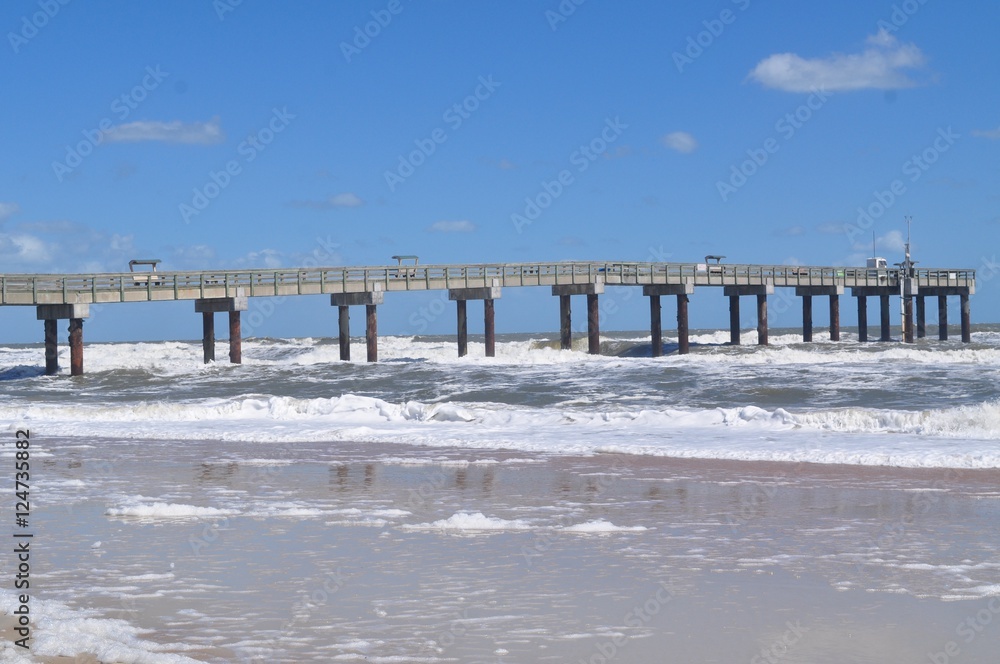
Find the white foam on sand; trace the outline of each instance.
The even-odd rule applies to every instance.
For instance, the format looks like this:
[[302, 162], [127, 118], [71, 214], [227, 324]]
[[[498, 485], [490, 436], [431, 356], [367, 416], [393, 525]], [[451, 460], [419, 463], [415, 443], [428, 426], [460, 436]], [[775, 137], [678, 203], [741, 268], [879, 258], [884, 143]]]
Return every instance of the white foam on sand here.
[[[96, 611], [73, 609], [59, 602], [32, 597], [30, 607], [33, 627], [30, 652], [31, 656], [70, 657], [93, 654], [100, 662], [127, 662], [131, 664], [199, 664], [197, 660], [170, 651], [185, 650], [190, 648], [176, 644], [161, 644], [145, 640], [140, 637], [150, 631], [140, 629], [121, 619], [101, 618]], [[0, 660], [7, 662], [29, 662], [34, 660], [23, 655], [28, 651], [5, 642], [0, 651]], [[14, 593], [0, 589], [0, 613], [12, 615], [19, 603]]]
[[487, 531], [528, 530], [534, 527], [530, 522], [521, 519], [507, 520], [500, 518], [487, 516], [480, 512], [473, 513], [459, 512], [448, 518], [428, 523], [402, 525], [401, 529], [409, 530], [472, 531], [470, 532]]
[[634, 526], [630, 527], [618, 526], [608, 521], [601, 519], [591, 521], [564, 527], [561, 530], [568, 533], [587, 534], [607, 534], [619, 532], [638, 532], [647, 531], [649, 528], [642, 526]]

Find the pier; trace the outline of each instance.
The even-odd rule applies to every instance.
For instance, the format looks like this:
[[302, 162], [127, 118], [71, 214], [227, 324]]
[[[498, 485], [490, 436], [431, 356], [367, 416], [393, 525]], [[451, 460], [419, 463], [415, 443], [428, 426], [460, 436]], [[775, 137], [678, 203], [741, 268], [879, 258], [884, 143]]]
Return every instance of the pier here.
[[589, 353], [600, 354], [599, 299], [608, 287], [641, 287], [650, 304], [650, 327], [654, 356], [662, 355], [661, 297], [675, 295], [679, 354], [689, 353], [689, 302], [696, 289], [719, 288], [729, 300], [731, 344], [740, 344], [740, 299], [746, 295], [756, 298], [758, 344], [768, 344], [767, 303], [776, 288], [792, 288], [802, 301], [802, 340], [813, 341], [813, 297], [828, 297], [831, 341], [840, 340], [840, 297], [849, 291], [857, 300], [859, 341], [868, 341], [868, 297], [878, 298], [880, 307], [880, 341], [890, 341], [890, 300], [901, 297], [903, 342], [926, 336], [926, 297], [938, 298], [938, 339], [948, 339], [947, 297], [960, 297], [961, 341], [971, 342], [970, 296], [975, 293], [975, 270], [932, 268], [917, 269], [752, 265], [709, 263], [596, 262], [320, 267], [299, 269], [82, 274], [0, 274], [0, 306], [36, 306], [38, 320], [44, 321], [46, 374], [57, 373], [58, 320], [69, 320], [70, 375], [83, 375], [83, 327], [91, 304], [193, 300], [195, 313], [201, 313], [204, 362], [215, 361], [215, 313], [228, 313], [231, 363], [241, 363], [241, 312], [248, 310], [248, 298], [330, 294], [330, 305], [337, 308], [341, 360], [350, 360], [349, 321], [351, 307], [365, 306], [367, 361], [378, 360], [377, 310], [388, 292], [447, 290], [449, 300], [456, 302], [458, 355], [467, 354], [467, 302], [482, 300], [487, 356], [495, 355], [495, 304], [505, 288], [548, 287], [559, 300], [560, 347], [571, 348], [572, 297], [586, 295]]

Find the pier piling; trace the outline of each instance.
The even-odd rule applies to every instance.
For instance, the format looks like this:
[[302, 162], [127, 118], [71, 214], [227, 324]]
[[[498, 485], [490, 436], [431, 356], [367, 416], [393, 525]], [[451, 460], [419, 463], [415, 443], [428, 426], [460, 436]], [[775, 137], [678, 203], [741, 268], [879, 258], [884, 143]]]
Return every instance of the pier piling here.
[[83, 375], [83, 318], [70, 318], [69, 329], [70, 364], [72, 376], [79, 376]]
[[560, 297], [560, 349], [565, 350], [572, 349], [571, 309], [570, 296], [575, 295], [587, 295], [588, 317], [588, 353], [595, 354], [600, 354], [599, 331], [599, 309], [598, 296], [604, 292], [604, 282], [599, 280], [591, 283], [556, 285], [552, 285], [552, 295]]
[[879, 294], [880, 300], [880, 316], [881, 332], [880, 341], [891, 341], [890, 312], [890, 295], [886, 293]]
[[768, 345], [768, 332], [767, 309], [767, 294], [757, 294], [757, 319], [758, 345]]
[[662, 355], [662, 317], [661, 296], [676, 295], [677, 314], [678, 354], [688, 354], [690, 349], [688, 319], [688, 295], [694, 292], [693, 281], [687, 280], [682, 284], [659, 284], [643, 286], [643, 295], [650, 298], [650, 324], [653, 352], [653, 357], [658, 357]]
[[69, 320], [70, 372], [72, 376], [83, 375], [83, 320], [89, 317], [89, 304], [47, 304], [36, 306], [36, 319], [44, 321], [45, 359], [45, 375], [53, 375], [58, 373], [58, 341], [57, 320]]
[[916, 338], [925, 338], [926, 334], [926, 318], [925, 299], [923, 295], [918, 295], [916, 298]]
[[948, 320], [947, 299], [947, 295], [938, 295], [938, 332], [939, 340], [945, 341], [948, 340]]
[[495, 311], [494, 300], [501, 297], [502, 291], [498, 280], [493, 280], [493, 286], [467, 288], [449, 289], [449, 300], [456, 301], [457, 307], [457, 341], [459, 358], [467, 355], [468, 349], [467, 300], [482, 300], [484, 304], [484, 322], [485, 356], [490, 357], [495, 357]]
[[868, 342], [867, 299], [866, 295], [857, 295], [858, 338], [859, 342]]
[[214, 317], [216, 313], [227, 312], [229, 316], [230, 351], [229, 356], [232, 363], [241, 363], [242, 359], [241, 319], [239, 313], [248, 309], [248, 299], [245, 295], [236, 297], [204, 298], [195, 300], [195, 311], [203, 316], [203, 332], [202, 336], [203, 352], [203, 360], [206, 364], [215, 361], [215, 326]]
[[377, 305], [369, 303], [366, 307], [366, 338], [367, 362], [374, 363], [378, 361], [377, 311]]
[[729, 295], [730, 302], [729, 306], [730, 320], [730, 345], [740, 345], [740, 304], [739, 295]]
[[968, 292], [960, 294], [961, 312], [961, 329], [962, 341], [965, 343], [971, 343], [971, 312]]
[[803, 317], [803, 342], [811, 342], [813, 335], [812, 303], [812, 295], [802, 295]]
[[45, 356], [45, 375], [55, 375], [58, 371], [58, 342], [57, 321], [54, 319], [45, 319], [44, 324]]
[[662, 334], [661, 311], [660, 295], [649, 295], [650, 313], [650, 322], [652, 349], [652, 357], [658, 357], [662, 356]]
[[840, 310], [839, 293], [834, 292], [829, 294], [830, 339], [832, 341], [840, 341]]
[[599, 315], [599, 303], [597, 294], [587, 294], [588, 322], [588, 353], [595, 355], [600, 355]]
[[338, 337], [340, 357], [340, 361], [350, 361], [351, 357], [350, 338], [350, 324], [349, 326], [350, 316], [349, 311], [350, 307], [345, 305], [340, 305], [338, 308]]
[[457, 301], [457, 334], [458, 356], [463, 357], [467, 355], [468, 349], [467, 314], [467, 301], [463, 299]]
[[242, 364], [242, 344], [241, 321], [241, 312], [237, 310], [232, 310], [228, 312], [229, 320], [229, 335], [230, 347], [229, 352], [230, 362], [234, 364]]

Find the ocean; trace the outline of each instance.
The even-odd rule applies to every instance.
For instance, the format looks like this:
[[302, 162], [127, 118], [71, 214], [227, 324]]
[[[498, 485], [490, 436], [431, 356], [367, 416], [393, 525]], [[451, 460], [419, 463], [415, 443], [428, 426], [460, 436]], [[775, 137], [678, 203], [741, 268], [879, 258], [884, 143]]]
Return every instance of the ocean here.
[[[30, 653], [7, 642], [1, 656], [9, 661], [204, 662], [244, 661], [499, 662], [659, 662], [666, 647], [681, 661], [747, 661], [766, 652], [786, 662], [926, 661], [954, 640], [969, 657], [1000, 639], [1000, 485], [1000, 325], [977, 325], [971, 341], [861, 342], [846, 327], [839, 342], [802, 343], [797, 330], [772, 330], [767, 348], [748, 331], [737, 348], [727, 345], [729, 331], [693, 331], [691, 354], [651, 358], [649, 333], [604, 333], [601, 356], [558, 349], [557, 334], [498, 335], [496, 358], [485, 358], [482, 338], [470, 337], [469, 356], [458, 358], [454, 337], [380, 337], [380, 363], [340, 362], [336, 338], [246, 339], [241, 366], [226, 362], [226, 342], [218, 342], [215, 364], [202, 364], [200, 342], [96, 343], [85, 346], [85, 377], [56, 375], [45, 377], [40, 345], [0, 346], [0, 418], [8, 429], [2, 450], [12, 480], [16, 430], [31, 430], [34, 642]], [[979, 611], [997, 622], [965, 642], [953, 626]], [[0, 592], [0, 606], [8, 615], [17, 605], [12, 582]], [[879, 619], [909, 611], [923, 617], [911, 622]], [[7, 555], [2, 574], [12, 579], [17, 560]]]

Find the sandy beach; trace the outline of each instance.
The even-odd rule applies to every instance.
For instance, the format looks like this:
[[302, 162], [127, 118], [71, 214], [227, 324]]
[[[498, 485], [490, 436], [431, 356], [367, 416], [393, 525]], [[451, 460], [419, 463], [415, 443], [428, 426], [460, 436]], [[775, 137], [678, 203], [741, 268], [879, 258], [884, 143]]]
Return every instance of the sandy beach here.
[[[140, 441], [91, 441], [117, 463], [113, 471], [79, 460], [94, 453], [71, 441], [47, 440], [50, 501], [37, 511], [36, 546], [40, 551], [33, 598], [67, 605], [36, 624], [34, 661], [313, 661], [648, 662], [673, 652], [672, 661], [707, 662], [882, 662], [919, 661], [954, 644], [969, 661], [983, 661], [996, 641], [987, 623], [971, 637], [959, 625], [993, 616], [989, 586], [1000, 582], [996, 521], [1000, 507], [1000, 471], [912, 470], [795, 464], [681, 460], [618, 455], [572, 457], [366, 444], [242, 444], [237, 448], [187, 442], [168, 457], [142, 459]], [[92, 496], [84, 487], [102, 484], [106, 497]]]

